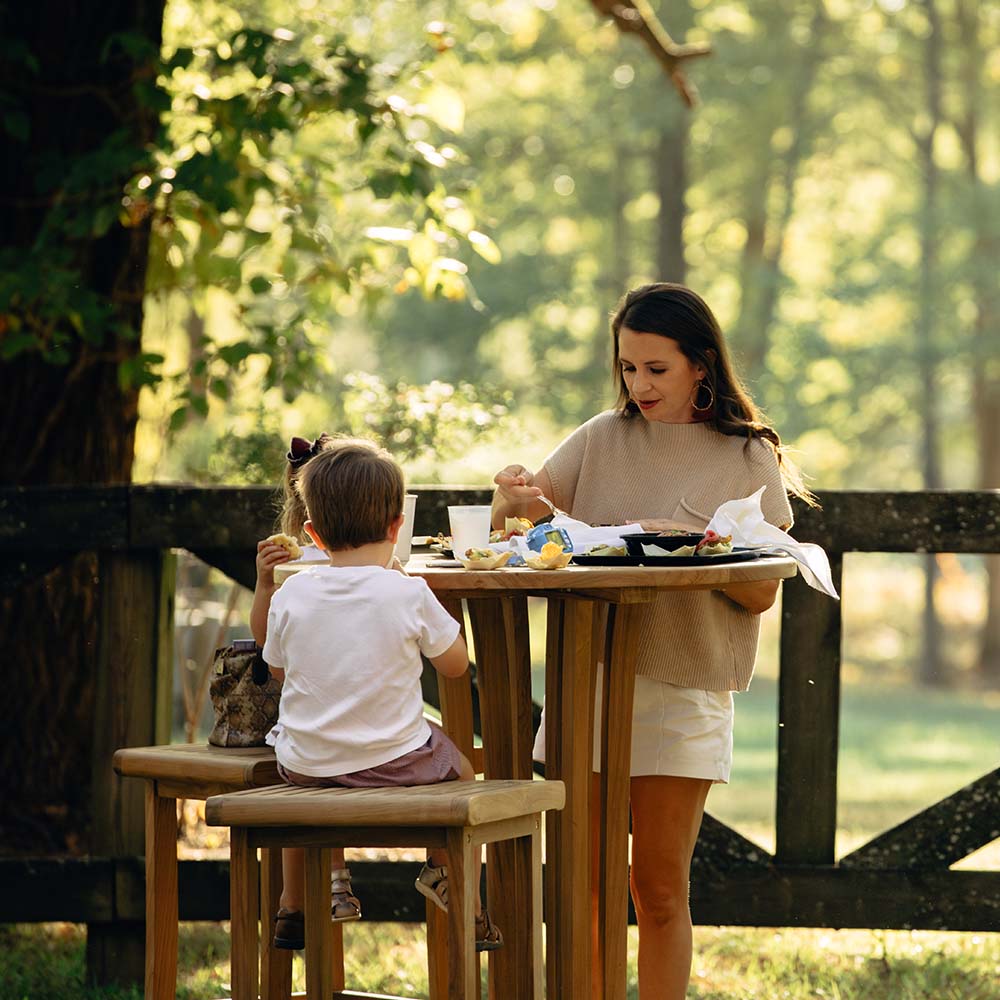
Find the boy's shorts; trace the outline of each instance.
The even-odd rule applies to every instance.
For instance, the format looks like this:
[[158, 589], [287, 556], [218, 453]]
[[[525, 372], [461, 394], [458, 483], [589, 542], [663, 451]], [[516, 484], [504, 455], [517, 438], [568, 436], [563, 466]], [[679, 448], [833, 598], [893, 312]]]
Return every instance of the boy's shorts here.
[[302, 787], [338, 787], [361, 788], [434, 784], [459, 779], [461, 766], [461, 755], [456, 745], [435, 722], [428, 720], [432, 734], [424, 745], [383, 764], [351, 773], [326, 777], [305, 775], [290, 771], [278, 762], [278, 773], [286, 783]]

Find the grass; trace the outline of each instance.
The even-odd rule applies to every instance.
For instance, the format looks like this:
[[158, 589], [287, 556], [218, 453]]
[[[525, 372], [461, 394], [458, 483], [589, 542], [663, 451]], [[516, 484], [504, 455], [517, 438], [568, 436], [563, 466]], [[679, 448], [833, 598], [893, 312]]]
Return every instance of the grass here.
[[[1000, 935], [893, 931], [776, 930], [696, 927], [695, 958], [688, 1000], [995, 1000], [1000, 994]], [[142, 991], [83, 987], [85, 929], [73, 924], [9, 926], [0, 930], [0, 1000], [140, 1000]], [[419, 925], [361, 924], [345, 928], [350, 988], [411, 997], [427, 996], [423, 929]], [[228, 937], [225, 924], [182, 924], [178, 997], [182, 1000], [209, 1000], [228, 994]], [[629, 1000], [638, 999], [635, 977], [637, 938], [634, 927], [629, 934]], [[301, 958], [295, 958], [294, 989], [305, 989]]]

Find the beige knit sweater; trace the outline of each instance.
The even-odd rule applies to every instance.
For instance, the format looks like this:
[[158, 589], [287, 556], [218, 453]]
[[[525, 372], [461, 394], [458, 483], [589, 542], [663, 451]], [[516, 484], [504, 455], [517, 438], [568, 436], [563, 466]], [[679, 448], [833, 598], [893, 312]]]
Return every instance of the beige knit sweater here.
[[[654, 518], [674, 519], [701, 530], [722, 502], [747, 496], [763, 485], [762, 510], [767, 521], [782, 527], [792, 524], [792, 515], [773, 447], [765, 440], [723, 435], [705, 423], [673, 424], [646, 421], [640, 416], [626, 418], [616, 411], [602, 412], [577, 429], [546, 458], [543, 467], [552, 482], [555, 503], [575, 517], [592, 524], [616, 524]], [[636, 673], [678, 685], [716, 691], [747, 689], [752, 678], [759, 633], [759, 618], [717, 591], [691, 591], [661, 594], [644, 612]]]

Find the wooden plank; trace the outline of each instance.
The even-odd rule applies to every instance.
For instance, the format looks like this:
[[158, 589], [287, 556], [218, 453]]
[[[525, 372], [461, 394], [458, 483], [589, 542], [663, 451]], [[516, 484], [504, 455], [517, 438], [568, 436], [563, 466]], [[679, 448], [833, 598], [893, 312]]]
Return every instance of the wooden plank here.
[[273, 747], [234, 748], [218, 747], [207, 744], [171, 744], [173, 745], [123, 746], [112, 755], [113, 769], [122, 775], [183, 783], [192, 797], [205, 797], [197, 795], [198, 785], [224, 785], [243, 788], [260, 787], [283, 784], [278, 774]]
[[[776, 806], [776, 859], [783, 864], [828, 864], [833, 862], [836, 824], [840, 686], [841, 604], [795, 579], [785, 583], [782, 599], [781, 655], [779, 681], [779, 716]], [[835, 556], [830, 559], [833, 584], [841, 591], [841, 560]]]
[[[156, 694], [164, 666], [158, 661], [165, 648], [158, 615], [170, 605], [162, 593], [164, 581], [163, 558], [160, 552], [102, 552], [99, 559], [99, 633], [96, 666], [97, 674], [91, 748], [91, 851], [99, 855], [133, 855], [143, 851], [145, 806], [143, 784], [134, 781], [126, 782], [112, 770], [112, 759], [117, 748], [154, 743], [156, 736]], [[87, 929], [88, 974], [100, 982], [138, 982], [144, 980], [144, 929], [140, 921], [124, 922], [117, 926], [95, 925]]]
[[273, 946], [274, 927], [283, 884], [281, 850], [267, 848], [261, 851], [260, 874], [260, 914], [261, 936], [260, 948], [261, 962], [261, 1000], [287, 1000], [291, 991], [292, 963], [293, 951], [285, 949], [278, 949]]
[[942, 552], [983, 553], [1000, 551], [1000, 490], [969, 491], [935, 490], [906, 492], [861, 491], [831, 491], [820, 494], [821, 508], [810, 508], [798, 501], [794, 501], [795, 523], [793, 534], [798, 540], [820, 543], [829, 553], [851, 551], [884, 552]]
[[[485, 777], [530, 780], [532, 776], [531, 746], [533, 742], [529, 629], [526, 597], [501, 597], [469, 600], [481, 701]], [[492, 915], [505, 934], [506, 946], [489, 959], [489, 982], [492, 997], [526, 1000], [531, 994], [531, 926], [523, 915], [530, 912], [531, 873], [513, 841], [500, 841], [487, 848], [487, 895]]]
[[[258, 869], [255, 852], [251, 849], [246, 830], [233, 828], [230, 836], [231, 878], [230, 882], [231, 968], [232, 1000], [258, 1000], [258, 964], [259, 956], [258, 923], [260, 908]], [[329, 874], [326, 880], [329, 895]]]
[[1000, 837], [1000, 767], [911, 817], [842, 858], [839, 864], [845, 868], [944, 869]]
[[448, 928], [448, 1000], [480, 1000], [480, 983], [475, 947], [474, 918], [478, 881], [473, 877], [478, 848], [474, 850], [469, 831], [460, 828], [447, 831], [447, 862], [449, 871]]
[[849, 928], [890, 928], [995, 932], [1000, 925], [1000, 872], [946, 871], [909, 872], [852, 870], [818, 865], [814, 868], [772, 868], [730, 872], [723, 880], [693, 880], [691, 888], [692, 915], [696, 924], [718, 925], [785, 926]]
[[[994, 931], [1000, 924], [1000, 872], [864, 870], [819, 865], [814, 869], [757, 865], [720, 874], [693, 875], [692, 902], [695, 923], [704, 925], [854, 927]], [[123, 859], [0, 859], [0, 922], [110, 921], [116, 904], [132, 909], [143, 907], [142, 857]], [[351, 862], [355, 883], [364, 889], [365, 922], [423, 922], [424, 899], [411, 890], [420, 862]], [[228, 920], [229, 864], [224, 861], [181, 861], [179, 867], [180, 920]], [[136, 898], [119, 902], [111, 898], [114, 868], [127, 867]], [[551, 950], [553, 926], [548, 926], [548, 946]], [[557, 861], [550, 851], [547, 869]], [[630, 904], [629, 922], [634, 925], [635, 917]], [[21, 905], [30, 900], [30, 911]]]
[[0, 551], [55, 551], [89, 549], [125, 550], [128, 546], [128, 507], [130, 486], [94, 486], [72, 487], [46, 486], [0, 487]]
[[706, 812], [702, 822], [691, 865], [692, 880], [709, 877], [717, 878], [732, 870], [767, 866], [773, 862], [772, 856], [761, 846], [750, 840]]
[[284, 785], [214, 796], [206, 801], [206, 818], [210, 825], [272, 826], [355, 827], [389, 828], [405, 824], [410, 827], [477, 826], [560, 807], [563, 791], [557, 784], [527, 780], [494, 780], [472, 782], [449, 782], [433, 785], [383, 788], [303, 788]]
[[[217, 487], [138, 486], [0, 487], [0, 551], [112, 548], [203, 548], [252, 552], [257, 540], [272, 532], [277, 516], [276, 491], [268, 487]], [[795, 538], [822, 544], [829, 551], [1000, 553], [1000, 492], [993, 490], [969, 491], [824, 491], [820, 496], [822, 509], [813, 509], [795, 501]], [[448, 533], [447, 505], [458, 503], [490, 503], [491, 491], [475, 487], [410, 487], [417, 495], [415, 535]]]
[[170, 1000], [175, 994], [177, 973], [178, 935], [177, 813], [175, 800], [161, 798], [156, 794], [155, 783], [148, 779], [145, 783], [145, 847], [146, 863], [145, 906], [145, 996], [151, 1000]]
[[[602, 733], [607, 734], [601, 745], [601, 770], [599, 785], [601, 823], [598, 870], [598, 973], [603, 979], [603, 996], [608, 1000], [625, 1000], [627, 973], [627, 917], [629, 896], [628, 873], [629, 804], [629, 781], [631, 749], [632, 709], [641, 604], [611, 605], [607, 610], [606, 646], [602, 651], [604, 675], [600, 708]], [[622, 777], [614, 784], [608, 780], [611, 773]]]
[[330, 915], [331, 911], [330, 858], [330, 849], [325, 847], [311, 847], [305, 849], [305, 902], [304, 907], [305, 939], [306, 991], [308, 1000], [324, 1000], [331, 995], [333, 988], [333, 956]]
[[548, 645], [546, 657], [546, 701], [547, 709], [546, 736], [546, 776], [566, 782], [566, 805], [562, 812], [547, 812], [547, 855], [556, 862], [545, 878], [545, 906], [551, 924], [548, 950], [549, 996], [584, 997], [591, 996], [591, 876], [590, 827], [593, 715], [594, 708], [591, 678], [594, 668], [593, 628], [594, 606], [587, 602], [552, 599], [548, 606]]

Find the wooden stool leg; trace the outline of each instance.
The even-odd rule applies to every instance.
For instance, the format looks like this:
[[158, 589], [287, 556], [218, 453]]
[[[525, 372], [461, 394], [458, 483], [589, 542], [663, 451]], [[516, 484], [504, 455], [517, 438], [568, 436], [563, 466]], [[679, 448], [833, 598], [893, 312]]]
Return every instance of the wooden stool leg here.
[[293, 951], [273, 948], [274, 918], [278, 911], [282, 885], [281, 848], [263, 848], [261, 852], [261, 1000], [290, 1000]]
[[306, 1000], [330, 1000], [333, 990], [332, 941], [330, 872], [331, 868], [331, 853], [329, 848], [317, 847], [306, 847], [305, 852], [305, 907], [304, 912], [305, 930]]
[[473, 848], [471, 831], [464, 828], [448, 828], [447, 836], [449, 890], [448, 897], [448, 920], [449, 1000], [480, 1000], [481, 993], [475, 944], [475, 903], [479, 888], [473, 877], [475, 853], [482, 849], [478, 844]]
[[345, 960], [343, 935], [344, 929], [342, 924], [331, 922], [331, 974], [332, 990], [343, 991], [346, 987]]
[[234, 827], [231, 831], [230, 863], [231, 970], [232, 1000], [258, 1000], [258, 936], [259, 894], [256, 852], [250, 848], [247, 828]]
[[145, 802], [146, 897], [145, 901], [146, 923], [145, 997], [151, 1000], [173, 1000], [176, 993], [178, 942], [178, 902], [177, 831], [176, 799], [157, 796], [155, 781], [146, 781]]
[[427, 899], [426, 906], [426, 930], [428, 961], [429, 1000], [448, 1000], [448, 917], [436, 904]]
[[543, 1000], [545, 993], [545, 983], [543, 953], [543, 905], [541, 815], [535, 815], [535, 832], [527, 840], [527, 852], [530, 856], [531, 876], [531, 943], [532, 965], [532, 1000]]

